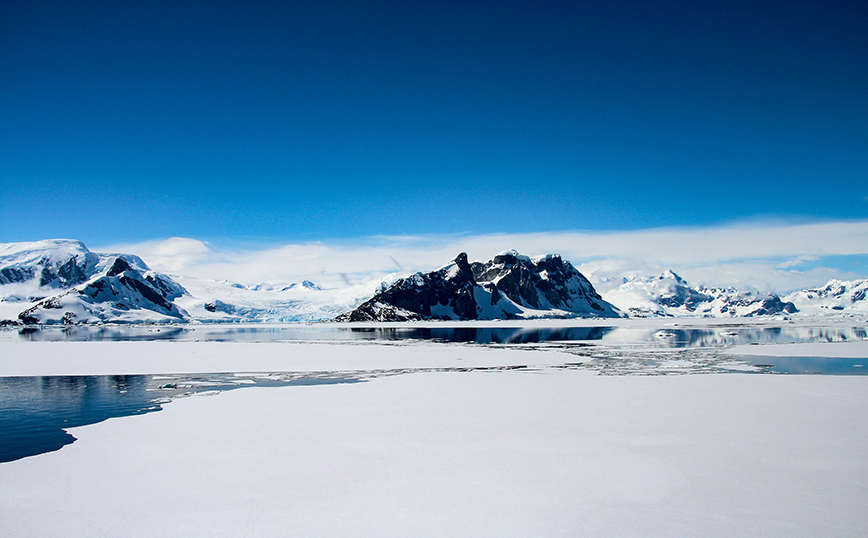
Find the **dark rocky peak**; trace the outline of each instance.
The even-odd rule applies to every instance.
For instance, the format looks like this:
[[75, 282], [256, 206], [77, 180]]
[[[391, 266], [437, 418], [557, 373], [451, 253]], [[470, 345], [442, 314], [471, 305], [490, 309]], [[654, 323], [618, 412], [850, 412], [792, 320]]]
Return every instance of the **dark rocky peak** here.
[[513, 249], [504, 251], [496, 255], [491, 262], [495, 264], [510, 265], [515, 265], [523, 261], [526, 262], [530, 262], [530, 258], [519, 253]]
[[474, 262], [471, 266], [474, 277], [478, 282], [491, 282], [516, 270], [527, 269], [527, 267], [522, 265], [522, 262], [530, 263], [529, 258], [522, 256], [513, 250], [508, 250], [496, 255], [493, 259], [487, 262]]
[[467, 254], [463, 252], [455, 257], [450, 263], [441, 268], [437, 271], [443, 278], [448, 280], [471, 281], [475, 282], [474, 272], [470, 263], [469, 263]]
[[485, 263], [476, 262], [472, 265], [477, 282], [490, 283], [501, 293], [521, 305], [537, 309], [544, 308], [568, 308], [574, 298], [591, 299], [595, 302], [601, 299], [587, 279], [568, 262], [564, 261], [559, 254], [551, 254], [534, 260], [513, 250], [509, 250], [499, 254], [490, 261]]
[[337, 317], [336, 321], [400, 321], [416, 319], [436, 319], [440, 318], [477, 319], [479, 311], [474, 298], [474, 289], [477, 285], [466, 253], [461, 253], [448, 264], [438, 270], [428, 273], [419, 272], [399, 280], [361, 305], [355, 310]]
[[126, 271], [132, 270], [132, 269], [128, 262], [122, 258], [118, 256], [108, 271], [106, 276], [117, 276], [121, 274]]
[[488, 262], [469, 262], [466, 253], [459, 254], [450, 264], [430, 273], [417, 273], [398, 281], [352, 311], [337, 317], [337, 321], [397, 321], [409, 319], [513, 319], [517, 317], [564, 316], [592, 316], [619, 317], [617, 310], [601, 298], [587, 279], [570, 264], [554, 254], [535, 260], [511, 250], [500, 253]]
[[454, 263], [459, 265], [460, 266], [469, 266], [468, 257], [466, 253], [465, 252], [461, 252], [453, 259], [451, 263]]

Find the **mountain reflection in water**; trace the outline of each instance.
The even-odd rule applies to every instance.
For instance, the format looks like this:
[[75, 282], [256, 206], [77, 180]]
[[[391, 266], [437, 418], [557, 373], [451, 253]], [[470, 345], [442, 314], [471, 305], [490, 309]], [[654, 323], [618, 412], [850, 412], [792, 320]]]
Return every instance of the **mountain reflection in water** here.
[[16, 332], [18, 339], [33, 341], [131, 341], [268, 342], [310, 341], [321, 342], [372, 341], [423, 341], [492, 344], [514, 344], [590, 342], [606, 344], [639, 344], [664, 348], [715, 347], [748, 344], [835, 342], [862, 340], [868, 336], [865, 326], [782, 326], [758, 327], [731, 325], [711, 327], [643, 326], [526, 327], [418, 327], [414, 326], [392, 327], [349, 327], [324, 324], [313, 325], [239, 326], [230, 325], [97, 327], [89, 326], [26, 328]]

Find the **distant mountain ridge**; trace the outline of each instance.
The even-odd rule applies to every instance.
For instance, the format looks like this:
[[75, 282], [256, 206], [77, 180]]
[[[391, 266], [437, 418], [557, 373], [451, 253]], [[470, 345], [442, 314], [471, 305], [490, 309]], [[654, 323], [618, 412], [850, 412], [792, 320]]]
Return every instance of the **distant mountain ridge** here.
[[461, 253], [449, 264], [436, 271], [425, 273], [417, 273], [400, 280], [351, 311], [336, 317], [335, 321], [401, 321], [427, 319], [477, 320], [555, 317], [622, 317], [617, 309], [602, 299], [588, 280], [569, 263], [554, 255], [533, 259], [511, 250], [502, 252], [487, 262], [469, 262], [466, 253]]
[[641, 276], [623, 278], [621, 284], [606, 292], [607, 298], [632, 317], [664, 316], [669, 317], [705, 316], [714, 317], [749, 317], [782, 314], [792, 314], [798, 312], [796, 305], [791, 302], [785, 301], [775, 294], [730, 288], [708, 288], [701, 286], [694, 288], [676, 273], [670, 270], [653, 277]]
[[829, 281], [825, 286], [793, 292], [783, 297], [754, 290], [692, 286], [672, 270], [655, 276], [635, 276], [591, 282], [558, 254], [531, 258], [512, 250], [502, 252], [488, 262], [470, 262], [464, 252], [439, 270], [399, 278], [395, 275], [347, 288], [324, 289], [313, 282], [243, 284], [166, 275], [152, 270], [135, 254], [92, 253], [81, 241], [60, 239], [21, 243], [0, 244], [0, 324], [17, 324], [240, 322], [286, 322], [336, 319], [342, 321], [394, 321], [424, 319], [482, 320], [575, 317], [661, 316], [686, 317], [745, 317], [795, 314], [812, 316], [868, 314], [868, 280]]
[[856, 280], [852, 281], [830, 280], [824, 287], [797, 291], [787, 295], [784, 299], [795, 304], [800, 311], [818, 314], [854, 313], [868, 314], [868, 280]]
[[[140, 257], [130, 254], [92, 253], [81, 241], [62, 239], [0, 244], [0, 324], [155, 323], [214, 322], [286, 322], [328, 319], [356, 305], [372, 293], [367, 285], [351, 291], [323, 291], [316, 283], [306, 280], [299, 283], [243, 285], [225, 281], [220, 282], [184, 277], [173, 277], [151, 270]], [[189, 290], [178, 279], [191, 286]]]

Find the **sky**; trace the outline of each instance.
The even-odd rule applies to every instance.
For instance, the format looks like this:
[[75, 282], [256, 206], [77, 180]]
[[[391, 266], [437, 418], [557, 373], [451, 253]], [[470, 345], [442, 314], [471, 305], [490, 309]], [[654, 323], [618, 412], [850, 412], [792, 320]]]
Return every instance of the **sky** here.
[[[577, 263], [611, 258], [605, 239], [670, 236], [683, 241], [683, 252], [701, 251], [715, 234], [747, 229], [731, 236], [766, 245], [781, 230], [799, 231], [806, 224], [831, 232], [822, 248], [788, 236], [786, 253], [739, 253], [726, 260], [654, 255], [638, 245], [622, 257], [648, 266], [762, 263], [786, 271], [832, 270], [837, 275], [868, 275], [868, 246], [845, 250], [832, 245], [852, 242], [868, 221], [868, 3], [864, 2], [431, 1], [143, 2], [0, 0], [0, 243], [62, 237], [79, 239], [92, 246], [204, 245], [210, 256], [281, 251], [282, 247], [321, 245], [339, 251], [425, 243], [429, 252], [443, 245], [485, 245], [474, 258], [543, 237], [526, 245], [536, 255], [544, 247], [584, 255]], [[432, 265], [418, 250], [401, 251], [421, 257], [399, 262], [406, 268]], [[601, 245], [596, 253], [567, 241]]]

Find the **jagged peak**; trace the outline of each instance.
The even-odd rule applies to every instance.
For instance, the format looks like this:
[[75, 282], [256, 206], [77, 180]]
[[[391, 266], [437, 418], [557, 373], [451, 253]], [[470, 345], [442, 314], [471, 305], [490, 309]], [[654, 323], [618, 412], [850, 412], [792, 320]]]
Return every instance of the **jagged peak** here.
[[[449, 263], [443, 266], [436, 271], [448, 279], [454, 278], [461, 274], [467, 274], [472, 281], [473, 275], [468, 256], [465, 252], [461, 252]], [[407, 278], [410, 279], [414, 279], [425, 278], [425, 273], [421, 272], [417, 272]]]
[[129, 263], [121, 257], [117, 257], [108, 271], [106, 276], [117, 276], [124, 272], [132, 269]]

